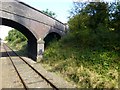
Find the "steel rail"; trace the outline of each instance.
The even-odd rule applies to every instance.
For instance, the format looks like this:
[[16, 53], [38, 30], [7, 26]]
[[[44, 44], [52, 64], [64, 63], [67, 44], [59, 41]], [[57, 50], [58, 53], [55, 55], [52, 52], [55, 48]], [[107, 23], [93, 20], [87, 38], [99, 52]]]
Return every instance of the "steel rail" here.
[[28, 90], [27, 86], [22, 78], [19, 73], [14, 63], [13, 62], [11, 57], [4, 45], [6, 44], [3, 44], [3, 46], [9, 58], [12, 63], [13, 67], [14, 67], [16, 72], [17, 72], [18, 76], [20, 79], [23, 85], [25, 90]]
[[21, 57], [14, 51], [8, 46], [4, 43], [9, 49], [13, 51], [16, 55], [17, 56], [22, 60], [25, 62], [23, 63], [26, 63], [32, 70], [33, 68], [33, 72], [34, 71], [40, 76], [48, 83], [49, 83], [52, 88], [56, 90], [59, 90], [55, 85], [46, 78], [39, 72], [26, 61]]

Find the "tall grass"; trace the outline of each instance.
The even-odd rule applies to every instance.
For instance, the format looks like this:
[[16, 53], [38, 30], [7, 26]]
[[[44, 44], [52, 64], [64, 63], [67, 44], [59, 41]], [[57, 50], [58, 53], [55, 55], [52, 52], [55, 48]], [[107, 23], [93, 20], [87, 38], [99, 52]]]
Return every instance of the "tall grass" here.
[[58, 42], [52, 42], [45, 51], [44, 55], [44, 59], [41, 62], [43, 65], [44, 66], [50, 71], [58, 73], [67, 79], [67, 80], [72, 82], [80, 88], [118, 88], [118, 73], [120, 64], [119, 59], [120, 61], [120, 51], [110, 48], [108, 50], [108, 47], [105, 48], [101, 46], [91, 47], [85, 46], [80, 44], [80, 41], [72, 36], [73, 35], [69, 35], [65, 37]]

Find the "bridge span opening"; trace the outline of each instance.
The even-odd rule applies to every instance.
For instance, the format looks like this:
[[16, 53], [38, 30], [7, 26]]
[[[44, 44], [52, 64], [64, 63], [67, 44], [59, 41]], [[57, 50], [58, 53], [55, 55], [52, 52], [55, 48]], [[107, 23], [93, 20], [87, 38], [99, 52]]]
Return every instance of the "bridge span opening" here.
[[24, 26], [14, 21], [8, 19], [2, 18], [0, 18], [0, 21], [3, 21], [1, 22], [0, 23], [0, 25], [3, 25], [8, 26], [14, 28], [19, 31], [24, 35], [25, 35], [28, 40], [27, 46], [27, 50], [28, 54], [27, 52], [28, 55], [27, 56], [35, 61], [36, 61], [37, 57], [37, 40], [35, 36], [34, 36], [32, 32], [29, 32], [31, 31]]
[[[58, 38], [60, 34], [61, 38], [63, 36], [66, 34], [66, 25], [58, 20], [51, 17], [43, 13], [39, 10], [35, 9], [35, 8], [17, 0], [9, 0], [9, 2], [5, 2], [2, 0], [0, 4], [0, 23], [1, 25], [5, 25], [16, 29], [26, 36], [28, 40], [28, 57], [29, 57], [38, 62], [42, 58], [44, 50], [44, 46], [49, 42], [49, 40], [56, 37], [57, 36]], [[50, 36], [50, 39], [47, 39], [49, 38]], [[6, 1], [8, 0], [4, 0]], [[53, 33], [54, 32], [56, 33]], [[59, 34], [56, 34], [57, 33]]]
[[42, 40], [41, 39], [39, 43], [38, 40], [39, 42], [38, 38], [36, 36], [35, 38], [34, 32], [33, 32], [27, 28], [23, 25], [17, 22], [10, 19], [2, 18], [0, 18], [0, 21], [3, 21], [1, 22], [0, 23], [0, 25], [3, 25], [11, 27], [17, 30], [23, 34], [28, 40], [27, 45], [27, 56], [35, 61], [39, 60], [38, 59], [38, 55], [39, 57], [41, 55], [40, 59], [42, 57], [44, 50], [44, 48], [46, 48], [48, 44], [54, 40], [57, 40], [58, 41], [61, 37], [62, 36], [55, 32], [50, 31], [52, 32], [48, 32], [48, 33]]
[[49, 33], [44, 39], [45, 43], [45, 45], [44, 43], [45, 49], [49, 44], [49, 43], [55, 40], [57, 40], [58, 41], [61, 37], [58, 33], [54, 32]]

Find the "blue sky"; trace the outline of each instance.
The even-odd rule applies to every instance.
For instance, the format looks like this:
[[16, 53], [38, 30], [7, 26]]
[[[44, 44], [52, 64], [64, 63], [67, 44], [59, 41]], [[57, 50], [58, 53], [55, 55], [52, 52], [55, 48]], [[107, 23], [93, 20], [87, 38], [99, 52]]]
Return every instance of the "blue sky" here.
[[[40, 10], [44, 10], [49, 9], [49, 10], [54, 12], [57, 16], [56, 19], [60, 20], [61, 22], [66, 23], [68, 20], [69, 15], [69, 11], [70, 11], [73, 5], [73, 1], [89, 1], [87, 0], [19, 0], [22, 1], [30, 5], [31, 6], [36, 8]], [[106, 1], [115, 1], [113, 0], [103, 0]], [[93, 0], [88, 0], [91, 1]]]
[[[68, 21], [69, 13], [69, 12], [71, 9], [73, 5], [73, 1], [88, 1], [86, 0], [20, 0], [20, 1], [24, 2], [33, 7], [39, 10], [44, 10], [49, 9], [49, 10], [54, 12], [55, 13], [57, 17], [55, 18], [62, 22], [65, 23]], [[12, 29], [11, 28], [0, 26], [0, 38], [4, 39], [5, 36], [7, 36], [8, 31]], [[114, 0], [103, 0], [106, 1], [116, 1]], [[90, 1], [92, 0], [88, 0]]]
[[69, 11], [72, 7], [72, 4], [73, 0], [33, 0], [35, 1], [31, 0], [19, 0], [22, 1], [32, 6], [33, 7], [34, 7], [40, 10], [46, 10], [47, 9], [55, 13], [57, 17], [56, 18], [64, 23], [66, 23], [68, 19], [67, 17], [69, 16]]
[[[56, 0], [19, 0], [23, 2], [24, 2], [29, 5], [39, 10], [44, 10], [49, 9], [49, 10], [54, 12], [55, 13], [57, 17], [55, 18], [62, 22], [65, 23], [67, 22], [67, 18], [69, 15], [69, 10], [71, 9], [72, 5], [72, 0], [58, 0], [60, 1]], [[8, 31], [12, 29], [11, 28], [4, 26], [0, 26], [0, 38], [4, 39], [8, 34]]]

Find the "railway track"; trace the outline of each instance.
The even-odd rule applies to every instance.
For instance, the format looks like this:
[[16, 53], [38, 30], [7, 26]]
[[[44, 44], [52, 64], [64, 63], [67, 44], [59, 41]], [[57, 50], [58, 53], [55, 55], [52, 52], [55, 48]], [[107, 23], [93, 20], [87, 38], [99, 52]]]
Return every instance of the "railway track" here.
[[[12, 63], [13, 67], [14, 67], [16, 72], [17, 72], [19, 79], [20, 77], [21, 82], [23, 85], [25, 90], [27, 90], [31, 88], [48, 88], [56, 90], [59, 90], [54, 84], [47, 79], [40, 73], [35, 69], [27, 62], [21, 57], [16, 53], [9, 47], [5, 44], [3, 44], [3, 46], [8, 56]], [[14, 56], [16, 57], [13, 57]]]

